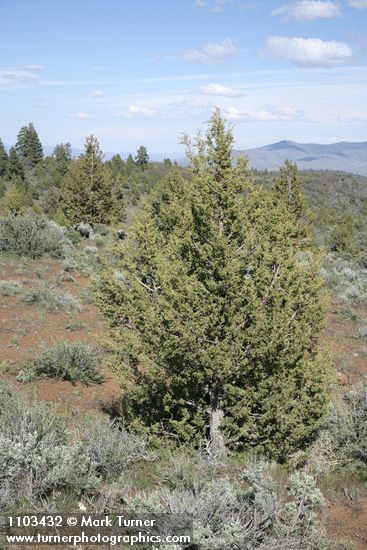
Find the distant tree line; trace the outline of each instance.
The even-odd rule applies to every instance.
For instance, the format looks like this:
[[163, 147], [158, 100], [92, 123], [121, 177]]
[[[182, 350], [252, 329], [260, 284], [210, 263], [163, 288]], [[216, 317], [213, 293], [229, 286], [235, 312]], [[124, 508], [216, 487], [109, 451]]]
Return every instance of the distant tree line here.
[[131, 154], [124, 161], [119, 154], [114, 155], [110, 160], [106, 161], [96, 138], [92, 135], [86, 138], [84, 152], [77, 158], [73, 158], [71, 143], [61, 143], [56, 146], [51, 156], [44, 157], [43, 148], [34, 124], [30, 123], [19, 130], [16, 144], [7, 151], [0, 139], [0, 213], [18, 214], [31, 207], [37, 212], [45, 214], [62, 225], [71, 225], [82, 221], [89, 223], [122, 224], [125, 219], [127, 209], [136, 207], [142, 195], [146, 194], [172, 166], [172, 162], [168, 159], [161, 163], [150, 161], [147, 148], [141, 144], [134, 158]]

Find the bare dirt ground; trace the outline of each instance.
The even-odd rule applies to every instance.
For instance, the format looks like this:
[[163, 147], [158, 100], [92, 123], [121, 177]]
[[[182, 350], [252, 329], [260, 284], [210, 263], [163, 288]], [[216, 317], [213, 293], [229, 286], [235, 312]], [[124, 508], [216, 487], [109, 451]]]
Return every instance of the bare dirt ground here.
[[[82, 311], [65, 312], [61, 310], [51, 312], [41, 305], [22, 303], [19, 296], [0, 296], [0, 362], [9, 367], [1, 375], [21, 389], [37, 396], [41, 399], [54, 402], [67, 414], [78, 415], [99, 409], [101, 404], [115, 401], [120, 394], [120, 387], [116, 375], [102, 367], [105, 380], [103, 384], [88, 386], [80, 384], [73, 385], [67, 381], [44, 379], [30, 383], [26, 385], [16, 381], [16, 376], [20, 366], [44, 345], [48, 346], [60, 340], [89, 342], [98, 346], [108, 334], [108, 327], [97, 307], [88, 303], [82, 303]], [[1, 258], [0, 280], [16, 281], [22, 285], [23, 289], [30, 289], [40, 281], [53, 283], [58, 280], [62, 289], [79, 298], [88, 290], [89, 278], [81, 273], [72, 273], [73, 281], [60, 281], [66, 275], [60, 262], [52, 260], [25, 261], [5, 258]]]
[[[357, 317], [353, 320], [343, 313], [343, 305], [333, 302], [330, 307], [327, 323], [324, 333], [324, 340], [329, 350], [336, 369], [336, 377], [335, 392], [343, 386], [346, 391], [351, 390], [355, 384], [360, 383], [367, 374], [367, 337], [364, 333], [367, 325], [367, 304], [363, 304], [353, 309]], [[341, 479], [338, 484], [339, 489], [334, 496], [329, 498], [328, 509], [326, 520], [326, 530], [329, 537], [337, 543], [344, 544], [351, 542], [357, 550], [367, 550], [367, 484], [352, 489], [348, 488], [348, 480], [344, 483]]]
[[[19, 296], [0, 296], [0, 375], [18, 386], [20, 390], [36, 394], [40, 399], [56, 403], [60, 410], [71, 418], [101, 410], [101, 403], [105, 405], [116, 401], [121, 394], [119, 383], [115, 374], [102, 368], [106, 378], [103, 384], [86, 387], [80, 384], [73, 385], [69, 382], [45, 379], [25, 384], [16, 381], [16, 375], [20, 365], [43, 344], [49, 345], [57, 340], [82, 341], [98, 344], [108, 335], [108, 327], [97, 307], [89, 303], [82, 303], [82, 312], [49, 311], [40, 305], [21, 303]], [[335, 392], [341, 387], [349, 389], [367, 375], [367, 341], [365, 336], [361, 336], [361, 328], [367, 326], [367, 303], [355, 309], [360, 320], [351, 319], [344, 313], [341, 304], [331, 304], [323, 339], [330, 351], [337, 373], [335, 385]], [[341, 481], [340, 487], [329, 500], [325, 526], [328, 536], [335, 541], [336, 548], [351, 541], [357, 550], [367, 550], [367, 487], [358, 487], [358, 495], [352, 495]], [[18, 260], [0, 256], [0, 280], [18, 281], [24, 289], [29, 288], [41, 281], [60, 281], [60, 287], [75, 296], [81, 298], [88, 288], [89, 278], [81, 273], [65, 274], [61, 262], [54, 260]], [[62, 280], [71, 274], [74, 280]]]

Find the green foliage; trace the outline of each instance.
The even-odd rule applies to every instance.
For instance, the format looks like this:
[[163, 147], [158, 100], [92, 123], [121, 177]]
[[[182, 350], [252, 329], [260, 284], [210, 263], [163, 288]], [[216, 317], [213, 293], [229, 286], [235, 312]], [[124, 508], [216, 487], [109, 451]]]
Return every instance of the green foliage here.
[[7, 187], [5, 182], [4, 180], [0, 178], [0, 200], [5, 195]]
[[1, 178], [7, 175], [8, 169], [8, 154], [1, 139], [0, 140], [0, 178]]
[[142, 145], [138, 148], [137, 153], [135, 159], [136, 165], [142, 168], [143, 168], [148, 164], [149, 160], [149, 156], [147, 152], [147, 148]]
[[72, 151], [70, 143], [61, 143], [56, 145], [53, 153], [53, 158], [55, 159], [56, 163], [57, 170], [61, 176], [65, 176], [67, 172], [70, 163], [72, 159]]
[[12, 179], [12, 183], [7, 192], [5, 196], [4, 206], [5, 208], [5, 212], [16, 215], [24, 213], [28, 209], [34, 206], [31, 190], [29, 184], [18, 176], [14, 176]]
[[77, 382], [87, 385], [101, 383], [104, 379], [97, 369], [100, 357], [98, 350], [90, 344], [79, 342], [72, 343], [70, 342], [59, 341], [51, 348], [44, 348], [43, 352], [35, 356], [32, 360], [25, 364], [19, 373], [18, 380], [25, 382], [44, 377], [52, 378], [56, 378], [69, 381], [73, 384]]
[[256, 448], [282, 460], [307, 443], [319, 426], [327, 404], [327, 368], [319, 352], [318, 339], [323, 320], [322, 282], [318, 275], [319, 266], [311, 251], [301, 248], [294, 236], [297, 232], [297, 221], [276, 193], [254, 187], [246, 181], [247, 166], [240, 162], [234, 169], [231, 163], [232, 134], [215, 111], [205, 140], [197, 138], [197, 153], [189, 148], [189, 155], [193, 168], [191, 180], [184, 180], [176, 169], [155, 189], [144, 203], [125, 242], [114, 247], [111, 265], [106, 264], [98, 285], [100, 306], [112, 323], [121, 376], [125, 386], [124, 415], [138, 428], [146, 426], [156, 433], [173, 434], [180, 440], [200, 443], [208, 438], [220, 444], [221, 432], [233, 448]]
[[16, 177], [23, 179], [25, 178], [25, 174], [23, 166], [16, 149], [13, 147], [9, 149], [8, 167], [7, 174], [9, 178]]
[[357, 217], [351, 213], [347, 212], [342, 212], [333, 217], [331, 231], [329, 235], [328, 242], [331, 251], [338, 252], [356, 253], [357, 249], [354, 240], [355, 235], [360, 227], [360, 223]]
[[136, 166], [136, 164], [131, 154], [129, 154], [126, 163], [126, 170], [128, 174], [133, 171]]
[[36, 258], [46, 255], [57, 258], [65, 257], [70, 250], [72, 245], [65, 235], [62, 229], [56, 224], [36, 215], [33, 211], [28, 211], [20, 216], [11, 215], [0, 218], [0, 251], [4, 251], [14, 253], [21, 256], [28, 256], [32, 258]]
[[15, 146], [20, 158], [24, 161], [26, 167], [31, 168], [35, 166], [42, 161], [43, 157], [43, 151], [41, 142], [33, 124], [31, 122], [26, 126], [22, 127], [19, 132], [17, 138], [17, 142]]
[[60, 198], [63, 211], [67, 219], [73, 224], [81, 222], [88, 223], [110, 223], [114, 217], [114, 210], [120, 206], [121, 209], [125, 205], [115, 205], [112, 195], [112, 179], [109, 172], [103, 163], [103, 156], [98, 142], [94, 136], [90, 136], [86, 139], [85, 148], [85, 153], [76, 161], [70, 164], [68, 172], [63, 182], [62, 194]]

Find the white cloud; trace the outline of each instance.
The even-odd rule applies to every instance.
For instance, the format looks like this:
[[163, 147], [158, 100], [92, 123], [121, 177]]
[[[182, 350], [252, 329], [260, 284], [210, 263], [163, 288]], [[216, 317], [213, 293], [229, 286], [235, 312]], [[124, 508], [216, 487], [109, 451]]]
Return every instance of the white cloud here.
[[343, 42], [331, 41], [327, 42], [320, 39], [295, 37], [290, 38], [278, 36], [272, 36], [267, 39], [268, 51], [273, 56], [290, 61], [295, 64], [301, 67], [315, 67], [330, 68], [348, 61], [352, 55], [352, 51], [348, 44]]
[[225, 86], [218, 83], [212, 83], [200, 87], [198, 92], [208, 95], [218, 96], [231, 97], [242, 97], [243, 95], [240, 89], [236, 88], [230, 87]]
[[231, 3], [231, 0], [195, 0], [195, 6], [206, 10], [210, 12], [211, 13], [219, 13], [223, 11], [224, 11], [224, 6], [227, 4]]
[[40, 64], [28, 64], [23, 66], [23, 69], [30, 71], [35, 71], [35, 72], [44, 70], [45, 68], [46, 67]]
[[104, 93], [102, 91], [96, 90], [91, 93], [91, 97], [96, 98], [96, 99], [104, 97]]
[[142, 119], [167, 119], [165, 120], [183, 119], [189, 117], [202, 117], [207, 115], [213, 107], [212, 104], [199, 98], [186, 100], [169, 102], [156, 104], [152, 106], [142, 105], [131, 105], [118, 113], [118, 115], [127, 118]]
[[272, 16], [283, 15], [288, 19], [294, 19], [300, 21], [312, 21], [319, 18], [330, 19], [340, 17], [340, 8], [335, 2], [327, 0], [328, 1], [318, 0], [301, 0], [296, 2], [283, 5], [276, 9], [272, 12]]
[[302, 119], [304, 116], [302, 111], [296, 110], [290, 107], [278, 107], [266, 106], [264, 109], [257, 111], [243, 109], [239, 109], [232, 107], [227, 108], [224, 112], [224, 116], [229, 120], [235, 122], [284, 122]]
[[181, 100], [183, 101], [172, 102], [162, 106], [161, 111], [163, 116], [170, 119], [199, 118], [202, 118], [208, 116], [212, 110], [213, 106], [211, 102], [197, 98], [198, 99]]
[[196, 64], [211, 65], [219, 64], [227, 62], [230, 58], [239, 54], [239, 50], [230, 39], [226, 39], [219, 43], [209, 43], [197, 49], [191, 49], [183, 52], [179, 57], [185, 60]]
[[26, 84], [29, 84], [27, 85], [39, 83], [37, 79], [34, 75], [21, 71], [8, 71], [6, 72], [0, 72], [0, 84], [9, 84], [13, 83]]
[[367, 7], [367, 0], [348, 0], [349, 5], [354, 8], [359, 9], [366, 9]]
[[84, 119], [92, 119], [97, 118], [96, 116], [86, 112], [82, 111], [78, 111], [78, 112], [68, 115], [71, 117], [69, 118]]
[[155, 114], [156, 114], [154, 110], [148, 107], [139, 105], [130, 105], [127, 109], [119, 114], [119, 116], [124, 116], [128, 118], [139, 117], [147, 118], [151, 118], [155, 116]]

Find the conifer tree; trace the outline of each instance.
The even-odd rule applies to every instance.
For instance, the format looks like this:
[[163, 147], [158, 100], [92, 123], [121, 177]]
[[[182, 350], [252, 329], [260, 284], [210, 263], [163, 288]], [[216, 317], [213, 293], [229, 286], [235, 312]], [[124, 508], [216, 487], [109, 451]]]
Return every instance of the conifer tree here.
[[148, 163], [149, 160], [149, 156], [147, 152], [147, 148], [145, 146], [141, 145], [137, 151], [137, 154], [135, 158], [136, 165], [142, 167], [140, 168], [145, 168]]
[[65, 176], [70, 162], [72, 159], [72, 151], [70, 143], [61, 143], [56, 145], [53, 152], [53, 157], [56, 162], [56, 167], [57, 171], [61, 176]]
[[43, 158], [43, 148], [36, 130], [34, 126], [31, 122], [26, 126], [22, 127], [19, 132], [17, 138], [17, 142], [15, 146], [20, 158], [24, 162], [27, 167], [32, 168], [38, 164]]
[[25, 175], [24, 168], [17, 152], [14, 146], [9, 150], [8, 167], [8, 171], [7, 173], [9, 178], [16, 177], [23, 179], [25, 178]]
[[126, 162], [126, 171], [128, 175], [133, 171], [136, 166], [136, 164], [131, 154], [129, 154], [127, 159]]
[[5, 177], [7, 173], [8, 165], [8, 154], [1, 139], [0, 140], [0, 178]]
[[288, 212], [295, 218], [294, 231], [293, 237], [297, 239], [300, 245], [303, 243], [308, 244], [313, 240], [313, 232], [311, 228], [311, 224], [312, 214], [307, 204], [307, 200], [303, 190], [302, 184], [298, 169], [297, 164], [287, 159], [284, 164], [280, 169], [280, 176], [275, 185], [275, 194], [285, 202]]
[[22, 214], [34, 205], [32, 196], [32, 192], [28, 183], [23, 179], [19, 177], [14, 176], [12, 179], [12, 183], [6, 194], [5, 199], [5, 207], [7, 212], [15, 215]]
[[292, 238], [297, 220], [289, 211], [286, 202], [273, 191], [252, 186], [247, 180], [248, 169], [244, 160], [233, 167], [231, 161], [233, 138], [219, 112], [215, 111], [210, 121], [206, 139], [197, 138], [194, 146], [187, 139], [188, 154], [192, 164], [192, 178], [186, 181], [175, 168], [145, 201], [125, 241], [115, 247], [113, 261], [105, 264], [98, 286], [100, 306], [111, 322], [115, 357], [124, 387], [123, 414], [131, 426], [198, 444], [209, 440], [214, 448], [223, 446], [223, 437], [232, 448], [257, 448], [276, 458], [284, 459], [293, 451], [304, 446], [319, 426], [327, 405], [327, 371], [319, 351], [318, 339], [323, 320], [323, 308], [321, 302], [322, 282], [318, 276], [318, 266], [309, 250], [300, 257], [296, 240]]
[[100, 149], [97, 139], [92, 135], [86, 138], [85, 149], [85, 153], [76, 161], [70, 164], [68, 172], [63, 184], [62, 195], [62, 209], [67, 219], [73, 223], [83, 222], [88, 223], [110, 223], [114, 218], [119, 207], [121, 208], [121, 218], [124, 214], [124, 204], [118, 205], [114, 204], [112, 194], [112, 178], [110, 173], [103, 163], [103, 155]]

